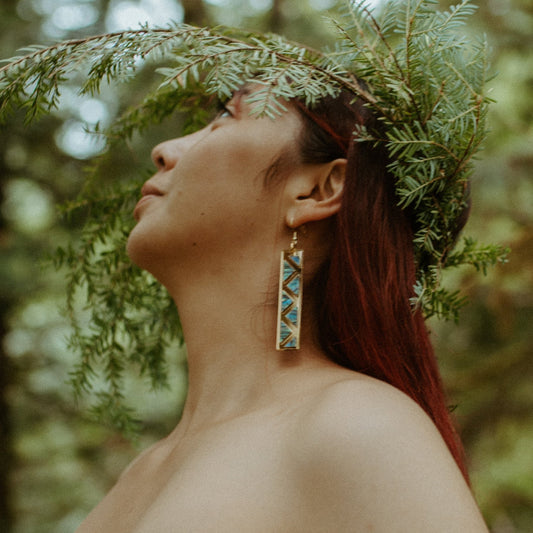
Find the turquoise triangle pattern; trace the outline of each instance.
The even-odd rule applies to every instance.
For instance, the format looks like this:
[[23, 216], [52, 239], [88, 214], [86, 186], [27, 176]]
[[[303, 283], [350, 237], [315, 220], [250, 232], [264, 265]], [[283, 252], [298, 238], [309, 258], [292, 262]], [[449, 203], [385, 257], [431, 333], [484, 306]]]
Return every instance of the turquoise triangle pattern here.
[[281, 270], [278, 325], [278, 330], [277, 349], [295, 349], [299, 347], [299, 338], [301, 315], [302, 274], [303, 254], [303, 250], [291, 250], [282, 252], [281, 263]]

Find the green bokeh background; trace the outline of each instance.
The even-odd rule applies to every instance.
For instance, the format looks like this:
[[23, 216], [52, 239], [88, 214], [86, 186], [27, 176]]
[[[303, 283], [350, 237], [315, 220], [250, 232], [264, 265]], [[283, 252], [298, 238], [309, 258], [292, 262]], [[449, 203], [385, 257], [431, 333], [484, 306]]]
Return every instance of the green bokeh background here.
[[[57, 247], [76, 238], [80, 222], [62, 220], [54, 206], [74, 196], [82, 184], [87, 158], [98, 149], [98, 144], [87, 144], [82, 122], [100, 119], [105, 123], [123, 104], [136, 99], [154, 79], [141, 75], [131, 88], [106, 88], [98, 99], [77, 100], [75, 90], [65, 91], [62, 109], [27, 129], [18, 115], [0, 129], [0, 529], [6, 533], [72, 532], [138, 451], [168, 433], [177, 422], [186, 389], [186, 373], [183, 350], [177, 346], [170, 352], [170, 389], [154, 391], [139, 379], [130, 379], [127, 390], [143, 421], [143, 435], [134, 443], [90, 420], [81, 405], [75, 404], [67, 380], [75, 359], [64, 342], [69, 327], [61, 312], [65, 290], [64, 274], [43, 266], [43, 259]], [[512, 248], [509, 264], [493, 269], [486, 278], [468, 269], [451, 272], [446, 282], [463, 289], [470, 299], [457, 324], [431, 322], [434, 340], [456, 418], [467, 449], [475, 494], [493, 533], [533, 532], [533, 178], [533, 3], [529, 0], [486, 0], [467, 28], [474, 34], [486, 33], [492, 46], [492, 62], [497, 76], [490, 84], [494, 103], [490, 116], [491, 133], [477, 162], [473, 183], [473, 209], [467, 232], [485, 242], [499, 242]], [[152, 15], [151, 23], [163, 25], [170, 18], [200, 24], [221, 23], [259, 30], [269, 29], [317, 47], [331, 41], [331, 34], [322, 17], [336, 3], [331, 0], [115, 0], [0, 0], [0, 44], [2, 57], [14, 56], [18, 48], [34, 43], [47, 43], [132, 26]], [[180, 117], [151, 130], [114, 155], [109, 179], [125, 179], [149, 169], [149, 150], [156, 142], [180, 133]], [[454, 3], [441, 1], [443, 8]]]

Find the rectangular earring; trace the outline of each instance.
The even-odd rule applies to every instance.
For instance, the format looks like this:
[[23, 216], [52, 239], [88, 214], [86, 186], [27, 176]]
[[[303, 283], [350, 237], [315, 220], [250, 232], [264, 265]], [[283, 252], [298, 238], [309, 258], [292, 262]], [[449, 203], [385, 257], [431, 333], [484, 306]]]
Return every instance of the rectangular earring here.
[[297, 244], [297, 231], [294, 231], [290, 249], [281, 251], [277, 323], [277, 335], [276, 350], [300, 349], [300, 336], [302, 309], [303, 267], [303, 250], [296, 248]]

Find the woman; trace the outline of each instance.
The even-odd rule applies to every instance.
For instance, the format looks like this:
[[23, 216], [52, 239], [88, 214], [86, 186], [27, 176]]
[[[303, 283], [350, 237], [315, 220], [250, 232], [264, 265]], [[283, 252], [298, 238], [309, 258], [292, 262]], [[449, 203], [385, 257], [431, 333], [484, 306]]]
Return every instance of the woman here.
[[[124, 473], [116, 485], [79, 528], [78, 532], [392, 532], [478, 532], [487, 531], [469, 490], [460, 448], [447, 414], [439, 376], [421, 314], [412, 310], [409, 301], [416, 276], [409, 216], [398, 207], [382, 149], [352, 140], [355, 124], [376, 127], [368, 110], [345, 93], [309, 109], [294, 100], [277, 119], [251, 117], [248, 97], [256, 88], [249, 85], [237, 92], [213, 122], [192, 135], [163, 142], [151, 154], [158, 171], [145, 184], [134, 212], [137, 223], [129, 238], [128, 253], [135, 263], [152, 273], [167, 287], [179, 310], [188, 351], [189, 392], [181, 421], [170, 435], [142, 454]], [[280, 251], [289, 248], [294, 232], [305, 255], [300, 349], [276, 351], [277, 301]]]

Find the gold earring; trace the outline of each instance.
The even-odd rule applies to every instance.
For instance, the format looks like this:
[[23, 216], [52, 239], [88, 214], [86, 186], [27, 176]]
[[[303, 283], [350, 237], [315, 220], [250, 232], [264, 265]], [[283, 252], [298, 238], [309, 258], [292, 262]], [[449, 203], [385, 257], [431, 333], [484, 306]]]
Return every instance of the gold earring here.
[[303, 249], [297, 249], [298, 239], [297, 231], [295, 229], [289, 249], [281, 252], [278, 302], [276, 350], [300, 349], [300, 333], [301, 327], [302, 305], [303, 273]]

